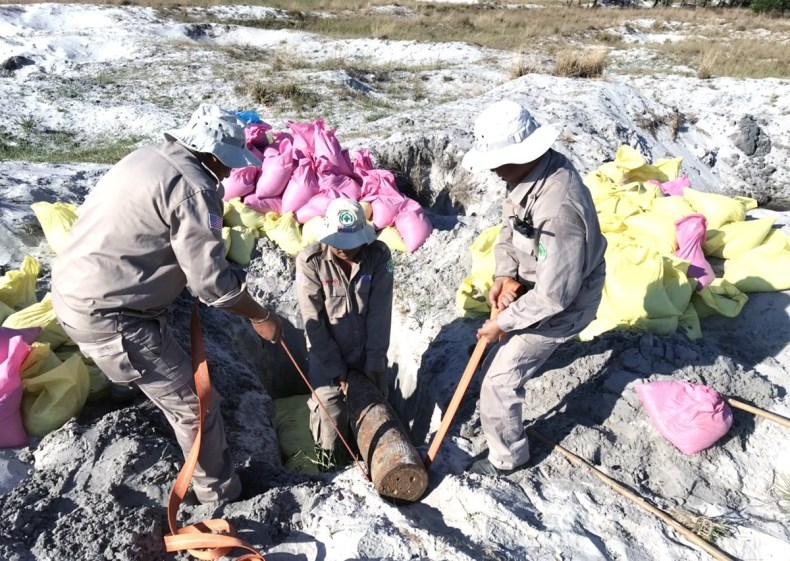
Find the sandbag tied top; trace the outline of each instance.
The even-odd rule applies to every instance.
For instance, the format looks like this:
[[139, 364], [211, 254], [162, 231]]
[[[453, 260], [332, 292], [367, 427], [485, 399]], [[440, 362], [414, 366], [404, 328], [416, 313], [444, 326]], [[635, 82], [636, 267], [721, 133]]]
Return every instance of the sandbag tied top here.
[[683, 453], [692, 455], [711, 446], [727, 433], [732, 424], [732, 414], [730, 408], [719, 393], [708, 387], [683, 381], [672, 381], [651, 382], [638, 385], [636, 391], [650, 418], [661, 434]]
[[705, 217], [699, 214], [692, 214], [682, 218], [675, 222], [679, 247], [674, 255], [690, 262], [687, 272], [687, 276], [698, 280], [697, 291], [709, 285], [715, 278], [715, 273], [705, 257], [702, 246], [706, 236], [707, 224]]

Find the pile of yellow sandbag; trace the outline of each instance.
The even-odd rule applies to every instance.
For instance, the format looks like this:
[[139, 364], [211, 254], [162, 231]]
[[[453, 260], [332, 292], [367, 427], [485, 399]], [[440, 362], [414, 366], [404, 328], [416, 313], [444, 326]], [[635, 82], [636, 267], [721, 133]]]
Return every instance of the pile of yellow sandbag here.
[[10, 271], [0, 278], [0, 324], [4, 327], [19, 330], [30, 328], [41, 328], [19, 370], [23, 391], [21, 407], [23, 424], [27, 433], [34, 436], [42, 436], [59, 427], [81, 411], [87, 400], [100, 398], [109, 394], [109, 381], [93, 363], [82, 355], [64, 331], [55, 316], [49, 293], [38, 302], [36, 295], [36, 286], [40, 265], [32, 256], [26, 256], [20, 269]]
[[[790, 240], [781, 230], [773, 228], [774, 220], [770, 218], [747, 220], [747, 212], [758, 206], [754, 199], [701, 192], [687, 185], [681, 188], [668, 188], [678, 183], [681, 158], [662, 159], [650, 165], [633, 147], [621, 146], [614, 161], [603, 164], [584, 178], [597, 208], [601, 228], [608, 241], [606, 283], [596, 319], [579, 335], [584, 340], [613, 329], [631, 329], [667, 335], [681, 327], [693, 340], [701, 336], [699, 318], [715, 314], [733, 317], [738, 315], [748, 299], [747, 292], [790, 290]], [[705, 257], [724, 259], [724, 275], [703, 286], [688, 275], [690, 262], [677, 257], [676, 222], [691, 215], [702, 215], [708, 225], [702, 249]], [[457, 305], [463, 314], [488, 312], [485, 300], [494, 270], [493, 255], [494, 229], [483, 231], [472, 247], [473, 262], [480, 267], [460, 285], [457, 295]]]

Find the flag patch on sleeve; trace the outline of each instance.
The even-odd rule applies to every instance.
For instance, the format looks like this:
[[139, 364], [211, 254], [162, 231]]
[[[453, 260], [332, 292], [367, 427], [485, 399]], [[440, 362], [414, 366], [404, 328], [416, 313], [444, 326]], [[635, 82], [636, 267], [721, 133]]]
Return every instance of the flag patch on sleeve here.
[[210, 229], [217, 230], [222, 230], [223, 225], [223, 221], [222, 217], [209, 213], [209, 225]]

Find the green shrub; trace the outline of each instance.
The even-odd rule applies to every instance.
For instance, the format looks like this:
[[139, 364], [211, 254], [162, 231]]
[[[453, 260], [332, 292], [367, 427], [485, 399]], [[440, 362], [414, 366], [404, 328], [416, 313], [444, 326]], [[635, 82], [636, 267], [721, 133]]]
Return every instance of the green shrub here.
[[750, 5], [751, 10], [757, 13], [764, 13], [777, 12], [781, 15], [784, 15], [785, 11], [790, 11], [790, 0], [753, 0]]

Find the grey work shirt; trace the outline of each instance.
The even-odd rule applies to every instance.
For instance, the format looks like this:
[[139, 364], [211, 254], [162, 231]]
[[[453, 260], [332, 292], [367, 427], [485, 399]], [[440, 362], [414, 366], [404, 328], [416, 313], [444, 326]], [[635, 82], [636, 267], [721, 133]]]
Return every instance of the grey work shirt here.
[[191, 152], [176, 142], [165, 142], [159, 145], [140, 148], [125, 157], [104, 175], [77, 211], [78, 219], [72, 228], [70, 243], [55, 260], [52, 275], [53, 302], [60, 319], [77, 327], [86, 325], [89, 318], [106, 317], [120, 313], [144, 318], [160, 316], [187, 285], [203, 301], [211, 306], [224, 307], [235, 305], [244, 290], [244, 280], [241, 273], [231, 268], [224, 255], [224, 246], [221, 235], [223, 208], [222, 195], [216, 179]]
[[346, 276], [326, 245], [317, 243], [302, 250], [296, 259], [296, 281], [297, 297], [304, 324], [310, 356], [310, 376], [316, 384], [326, 384], [336, 378], [345, 379], [349, 369], [358, 369], [370, 372], [383, 372], [386, 366], [386, 356], [390, 340], [392, 308], [393, 276], [390, 250], [383, 242], [375, 241], [362, 247], [358, 262], [352, 268], [350, 276]]
[[[607, 243], [601, 231], [591, 195], [577, 172], [564, 155], [550, 149], [522, 182], [511, 190], [503, 203], [504, 224], [495, 247], [495, 276], [513, 277], [531, 289], [498, 315], [497, 322], [502, 331], [509, 331], [530, 328], [561, 337], [575, 335], [594, 318], [601, 297], [605, 274], [604, 256]], [[534, 228], [529, 238], [512, 228], [510, 222], [512, 216], [531, 220]]]

